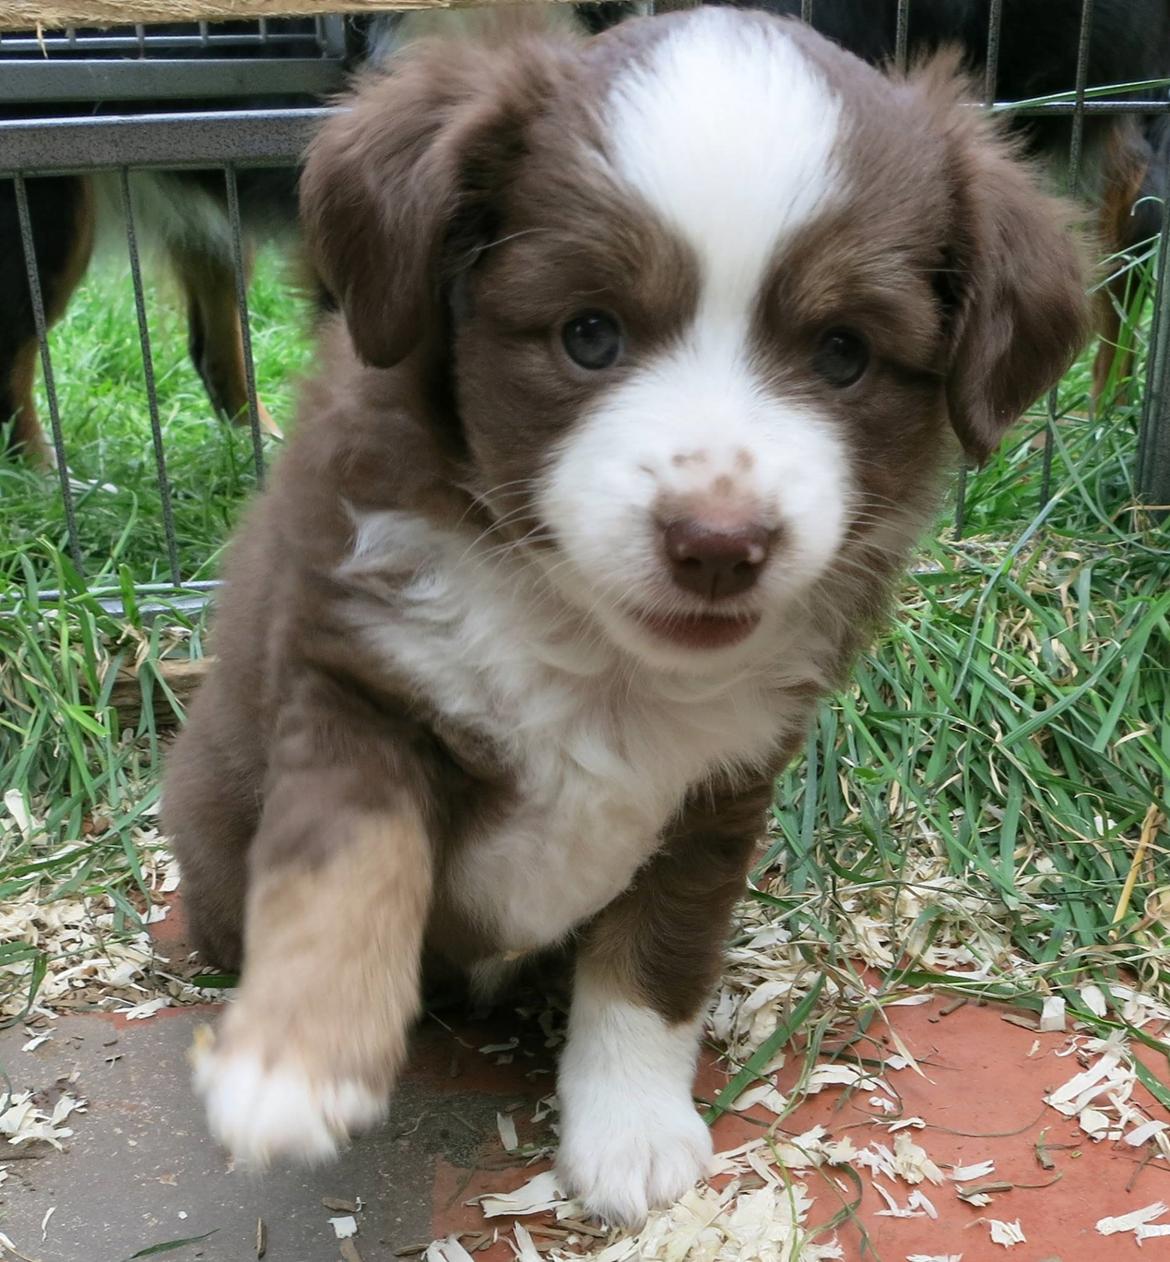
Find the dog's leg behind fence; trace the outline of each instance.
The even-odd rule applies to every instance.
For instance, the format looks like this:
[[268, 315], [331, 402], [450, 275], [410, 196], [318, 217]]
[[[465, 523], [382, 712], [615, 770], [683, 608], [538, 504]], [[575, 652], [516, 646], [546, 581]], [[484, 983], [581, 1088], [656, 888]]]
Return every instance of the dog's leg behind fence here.
[[[93, 210], [90, 182], [80, 176], [23, 180], [23, 195], [27, 203], [42, 308], [46, 329], [59, 319], [88, 265], [93, 243]], [[34, 393], [38, 350], [36, 314], [23, 250], [11, 248], [0, 257], [0, 424], [10, 424], [9, 446], [37, 463], [50, 464], [51, 448], [39, 423]], [[0, 241], [23, 241], [16, 182], [0, 181]]]
[[[27, 183], [23, 175], [17, 174], [14, 178], [15, 203], [36, 337], [39, 348], [51, 425], [53, 442], [65, 516], [70, 556], [79, 574], [83, 571], [75, 508], [68, 470], [55, 381], [53, 373], [48, 337], [52, 309], [47, 309], [42, 288]], [[88, 248], [84, 256], [88, 262]], [[82, 266], [76, 275], [84, 271]]]
[[[250, 416], [243, 323], [237, 300], [235, 275], [231, 262], [199, 246], [184, 242], [170, 246], [170, 258], [186, 299], [190, 356], [216, 411], [233, 424], [247, 424]], [[275, 426], [263, 405], [256, 400], [261, 428], [274, 432]], [[245, 286], [251, 279], [251, 253], [246, 246], [241, 250]]]
[[263, 420], [257, 394], [247, 298], [247, 272], [240, 211], [237, 175], [234, 167], [230, 165], [224, 168], [231, 232], [232, 258], [248, 411], [252, 435], [255, 466], [258, 481], [262, 482], [264, 474], [264, 461], [261, 431]]

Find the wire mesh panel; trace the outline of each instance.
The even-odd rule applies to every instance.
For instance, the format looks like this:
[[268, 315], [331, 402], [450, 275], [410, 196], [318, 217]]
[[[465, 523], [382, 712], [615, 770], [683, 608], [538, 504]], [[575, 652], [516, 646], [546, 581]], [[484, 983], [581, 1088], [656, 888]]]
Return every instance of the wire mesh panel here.
[[[162, 541], [157, 569], [170, 583], [144, 586], [204, 596], [208, 584], [184, 572], [175, 521], [174, 502], [143, 273], [143, 240], [159, 251], [160, 216], [165, 219], [163, 253], [183, 268], [193, 359], [198, 338], [228, 338], [222, 329], [195, 328], [197, 301], [216, 307], [203, 320], [238, 328], [237, 387], [232, 398], [216, 397], [214, 373], [200, 370], [215, 409], [248, 427], [255, 482], [262, 478], [264, 457], [248, 307], [251, 244], [241, 206], [273, 230], [295, 226], [295, 169], [311, 131], [325, 113], [321, 101], [343, 84], [351, 34], [339, 18], [303, 19], [52, 33], [0, 36], [0, 233], [27, 286], [27, 337], [33, 340], [43, 383], [44, 417], [32, 415], [31, 398], [18, 400], [13, 439], [33, 455], [38, 445], [55, 464], [67, 552], [78, 573], [93, 575], [104, 567], [84, 529], [92, 489], [72, 477], [69, 435], [49, 334], [65, 303], [61, 241], [82, 238], [95, 202], [112, 202], [123, 242], [113, 252], [131, 285]], [[199, 243], [201, 237], [215, 237], [214, 250]], [[194, 489], [180, 485], [179, 493], [189, 499]], [[3, 412], [13, 407], [5, 388]]]
[[[324, 100], [341, 85], [367, 33], [338, 18], [317, 18], [0, 34], [0, 196], [6, 182], [14, 204], [13, 230], [26, 278], [31, 330], [44, 387], [49, 449], [55, 459], [69, 553], [80, 572], [88, 566], [79, 528], [80, 503], [69, 473], [69, 416], [63, 416], [48, 334], [61, 305], [53, 292], [53, 244], [38, 235], [38, 218], [54, 184], [88, 198], [89, 180], [106, 180], [121, 211], [124, 266], [130, 281], [149, 420], [149, 441], [164, 537], [160, 569], [174, 587], [200, 594], [207, 584], [184, 573], [176, 532], [174, 500], [143, 277], [143, 182], [151, 172], [186, 172], [182, 188], [198, 206], [216, 207], [222, 221], [217, 300], [233, 304], [240, 356], [234, 385], [216, 406], [246, 423], [256, 480], [263, 476], [267, 416], [258, 396], [248, 297], [250, 250], [245, 220], [265, 196], [291, 207], [294, 170], [310, 135], [325, 113]], [[962, 7], [931, 0], [774, 0], [766, 6], [810, 23], [861, 54], [905, 69], [927, 50], [958, 37], [978, 74], [983, 107], [1000, 112], [1046, 162], [1056, 184], [1095, 212], [1114, 192], [1108, 182], [1109, 136], [1141, 137], [1145, 164], [1138, 203], [1157, 204], [1152, 235], [1168, 240], [1170, 217], [1165, 208], [1168, 118], [1167, 85], [1144, 64], [1118, 68], [1116, 58], [1095, 59], [1094, 49], [1112, 33], [1101, 29], [1100, 0], [1054, 0], [1064, 17], [1066, 44], [1049, 58], [1053, 72], [1042, 81], [1026, 73], [1028, 50], [1018, 47], [1023, 0], [990, 0]], [[1170, 502], [1170, 287], [1164, 248], [1156, 255], [1148, 368], [1136, 417], [1140, 427], [1136, 488], [1152, 505]], [[1037, 459], [1037, 483], [1043, 504], [1051, 499], [1062, 409], [1092, 409], [1093, 399], [1064, 400], [1055, 393], [1048, 400], [1047, 432]], [[956, 530], [966, 529], [969, 477], [964, 470], [957, 485]], [[958, 11], [978, 16], [979, 27], [963, 27]], [[1104, 80], [1102, 65], [1125, 70], [1119, 79]], [[1128, 255], [1141, 256], [1141, 242], [1126, 239]], [[654, 7], [645, 3], [613, 7], [644, 13]], [[205, 375], [209, 395], [225, 392]], [[1146, 267], [1156, 253], [1150, 244], [1143, 254]]]
[[98, 29], [70, 28], [60, 32], [26, 33], [0, 32], [0, 54], [7, 58], [23, 54], [41, 61], [59, 54], [74, 56], [99, 56], [111, 53], [168, 53], [199, 48], [295, 51], [304, 56], [338, 56], [343, 52], [342, 18], [319, 16], [302, 20], [246, 20], [223, 24], [200, 22], [156, 28], [142, 26]]

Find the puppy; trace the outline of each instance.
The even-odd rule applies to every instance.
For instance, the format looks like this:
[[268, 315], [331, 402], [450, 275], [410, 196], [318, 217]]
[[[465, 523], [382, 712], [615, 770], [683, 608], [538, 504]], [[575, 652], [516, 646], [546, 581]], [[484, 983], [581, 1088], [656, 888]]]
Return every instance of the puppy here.
[[890, 79], [795, 22], [753, 12], [704, 9], [625, 23], [591, 41], [537, 36], [492, 44], [423, 42], [359, 90], [314, 142], [302, 180], [304, 230], [341, 313], [327, 330], [296, 433], [236, 544], [217, 626], [218, 658], [171, 756], [164, 807], [198, 944], [209, 959], [243, 970], [242, 986], [197, 1074], [215, 1136], [243, 1159], [328, 1158], [351, 1132], [381, 1120], [419, 1003], [422, 961], [435, 956], [485, 977], [566, 943], [576, 953], [569, 1034], [559, 1076], [562, 1184], [603, 1219], [634, 1225], [703, 1175], [712, 1149], [690, 1095], [704, 1010], [777, 772], [799, 747], [815, 705], [867, 638], [961, 448], [981, 461], [1030, 402], [1059, 378], [1087, 333], [1082, 264], [1061, 204], [1046, 198], [964, 97], [952, 59]]

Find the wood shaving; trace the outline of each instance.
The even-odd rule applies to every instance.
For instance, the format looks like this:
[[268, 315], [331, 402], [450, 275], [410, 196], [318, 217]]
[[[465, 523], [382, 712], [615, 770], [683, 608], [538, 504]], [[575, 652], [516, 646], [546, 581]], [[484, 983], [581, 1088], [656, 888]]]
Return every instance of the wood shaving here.
[[[733, 1262], [754, 1258], [792, 1258], [804, 1262], [820, 1262], [845, 1258], [836, 1242], [806, 1242], [802, 1227], [813, 1201], [802, 1184], [783, 1185], [778, 1178], [774, 1184], [747, 1191], [734, 1179], [720, 1193], [707, 1186], [691, 1191], [673, 1208], [652, 1214], [641, 1232], [614, 1242], [593, 1255], [595, 1262], [626, 1262], [633, 1259], [659, 1258], [673, 1262]], [[568, 1259], [574, 1255], [560, 1252], [553, 1257]]]
[[995, 1172], [995, 1164], [994, 1160], [989, 1159], [984, 1161], [960, 1167], [952, 1167], [949, 1175], [950, 1179], [957, 1183], [966, 1183], [979, 1179], [985, 1178]]
[[460, 1242], [459, 1237], [454, 1234], [443, 1239], [432, 1242], [425, 1250], [423, 1254], [424, 1262], [473, 1262], [472, 1257]]
[[517, 1262], [543, 1262], [542, 1256], [534, 1244], [530, 1235], [523, 1224], [516, 1223], [513, 1230], [516, 1244], [514, 1251]]
[[1066, 1027], [1066, 1009], [1065, 1000], [1060, 996], [1047, 996], [1044, 1001], [1039, 1022], [1039, 1032], [1063, 1032]]
[[120, 1013], [127, 1020], [141, 1020], [153, 1017], [162, 1009], [170, 1006], [170, 997], [162, 996], [142, 1002]]
[[1165, 1202], [1159, 1201], [1120, 1216], [1102, 1218], [1096, 1222], [1096, 1230], [1102, 1235], [1107, 1236], [1132, 1231], [1136, 1233], [1138, 1229], [1146, 1227], [1155, 1220], [1170, 1212], [1170, 1207]]
[[743, 1112], [755, 1107], [762, 1107], [779, 1117], [787, 1107], [787, 1099], [773, 1084], [765, 1082], [744, 1092], [735, 1102], [733, 1106], [734, 1111]]
[[1151, 1120], [1143, 1123], [1124, 1136], [1124, 1141], [1127, 1145], [1135, 1147], [1139, 1146], [1170, 1128], [1170, 1123], [1160, 1120]]
[[1018, 1219], [1010, 1222], [993, 1219], [986, 1220], [989, 1229], [991, 1242], [1008, 1248], [1013, 1247], [1017, 1244], [1026, 1243], [1026, 1237]]
[[[129, 933], [116, 933], [119, 913], [115, 902], [105, 894], [47, 897], [52, 887], [47, 878], [35, 880], [0, 906], [0, 941], [24, 944], [43, 952], [49, 966], [35, 998], [34, 1015], [51, 1017], [77, 1008], [132, 1012], [146, 1004], [157, 1003], [156, 1011], [169, 1003], [192, 1004], [221, 999], [223, 992], [210, 992], [167, 972], [168, 959], [159, 954], [145, 927]], [[178, 869], [154, 828], [137, 828], [130, 834], [154, 900], [145, 915], [161, 903], [162, 895], [178, 887]], [[28, 971], [27, 960], [0, 964], [0, 1018], [20, 1016], [28, 996], [22, 982]], [[89, 852], [88, 842], [51, 848], [30, 846], [31, 853], [42, 862], [67, 865], [72, 857], [80, 864]], [[6, 809], [11, 816], [13, 791], [5, 795]], [[0, 836], [2, 840], [4, 816], [0, 813]]]
[[16, 1145], [33, 1142], [46, 1142], [58, 1150], [63, 1148], [62, 1141], [74, 1135], [73, 1129], [62, 1124], [73, 1112], [85, 1112], [86, 1101], [67, 1093], [63, 1094], [48, 1113], [34, 1101], [33, 1092], [25, 1092], [9, 1096], [6, 1110], [0, 1116], [0, 1135], [5, 1136], [9, 1144]]
[[497, 1127], [500, 1138], [505, 1151], [512, 1152], [518, 1148], [518, 1139], [514, 1120], [509, 1116], [502, 1113], [497, 1113]]
[[1107, 1012], [1107, 1005], [1105, 997], [1100, 987], [1094, 984], [1089, 984], [1079, 989], [1079, 995], [1087, 1010], [1100, 1017], [1104, 1017]]
[[493, 1193], [476, 1198], [485, 1218], [507, 1215], [518, 1216], [544, 1212], [567, 1204], [564, 1193], [558, 1186], [555, 1171], [550, 1170], [537, 1175], [512, 1193]]

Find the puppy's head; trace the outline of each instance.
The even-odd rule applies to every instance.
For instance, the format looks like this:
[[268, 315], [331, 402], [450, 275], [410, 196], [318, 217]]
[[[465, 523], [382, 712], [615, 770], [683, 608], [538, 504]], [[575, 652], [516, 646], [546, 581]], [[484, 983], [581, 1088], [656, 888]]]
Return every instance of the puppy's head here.
[[796, 24], [753, 13], [707, 9], [627, 24], [589, 43], [525, 40], [493, 47], [421, 44], [325, 128], [310, 157], [302, 186], [306, 223], [319, 267], [343, 309], [357, 353], [376, 367], [408, 361], [433, 384], [436, 418], [456, 427], [473, 487], [504, 533], [573, 601], [642, 661], [670, 668], [719, 671], [767, 653], [770, 632], [821, 583], [850, 576], [861, 585], [882, 579], [932, 509], [941, 473], [959, 442], [973, 459], [984, 460], [1009, 426], [1066, 368], [1087, 330], [1082, 263], [1060, 204], [1046, 198], [963, 96], [954, 61], [938, 61], [905, 79], [888, 79]]

